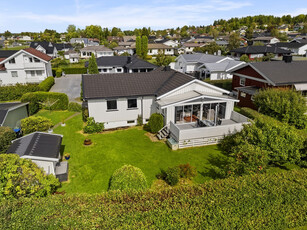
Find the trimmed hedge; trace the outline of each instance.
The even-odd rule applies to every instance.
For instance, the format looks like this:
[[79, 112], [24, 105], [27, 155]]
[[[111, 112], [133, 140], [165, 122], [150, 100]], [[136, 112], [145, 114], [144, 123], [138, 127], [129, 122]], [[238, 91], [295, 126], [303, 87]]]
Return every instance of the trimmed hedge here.
[[226, 90], [231, 91], [232, 89], [232, 79], [226, 79], [222, 80], [203, 80], [207, 83], [211, 84], [220, 88], [222, 88]]
[[[62, 71], [66, 74], [87, 74], [87, 68], [83, 67], [76, 67], [74, 68], [69, 67], [65, 68], [60, 68], [61, 69], [61, 73], [62, 75]], [[59, 68], [53, 68], [52, 67], [53, 76], [56, 76], [56, 73]]]
[[70, 102], [68, 106], [68, 110], [70, 111], [77, 112], [81, 112], [82, 111], [82, 107], [81, 104], [80, 104], [76, 102]]
[[9, 101], [20, 100], [21, 97], [25, 94], [31, 92], [35, 92], [40, 90], [40, 88], [38, 84], [17, 84], [13, 86], [1, 86], [0, 89], [0, 101]]
[[23, 198], [16, 200], [0, 202], [0, 224], [3, 229], [94, 229], [98, 228], [109, 229], [231, 229], [286, 229], [307, 226], [307, 170], [294, 170], [281, 173], [247, 176], [217, 180], [206, 182], [202, 185], [176, 187], [159, 191], [133, 192], [111, 192], [100, 194], [55, 195], [44, 198]]
[[11, 144], [11, 141], [15, 139], [16, 137], [16, 135], [14, 131], [9, 127], [2, 127], [1, 125], [0, 130], [0, 153], [6, 153], [7, 150]]
[[28, 93], [23, 95], [21, 99], [22, 102], [29, 102], [29, 111], [30, 115], [32, 115], [36, 113], [41, 108], [53, 110], [67, 110], [68, 106], [69, 100], [67, 95], [63, 93], [49, 92], [35, 92], [31, 93]]
[[53, 124], [51, 120], [47, 118], [39, 116], [31, 116], [21, 120], [21, 128], [24, 134], [28, 134], [37, 131], [46, 131], [53, 126]]
[[51, 76], [49, 77], [48, 77], [38, 85], [41, 91], [43, 91], [48, 92], [54, 84], [55, 82], [53, 77]]

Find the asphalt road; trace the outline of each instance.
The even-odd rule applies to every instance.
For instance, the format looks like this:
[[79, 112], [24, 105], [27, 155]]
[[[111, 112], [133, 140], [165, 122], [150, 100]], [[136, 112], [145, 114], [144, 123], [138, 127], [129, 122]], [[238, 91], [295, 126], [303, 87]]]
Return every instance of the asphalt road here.
[[81, 89], [81, 85], [80, 87], [81, 81], [81, 75], [79, 74], [73, 74], [71, 75], [66, 75], [65, 77], [55, 78], [55, 83], [52, 87], [50, 91], [51, 92], [58, 92], [67, 94], [68, 97], [70, 101], [77, 101], [78, 98], [79, 100]]

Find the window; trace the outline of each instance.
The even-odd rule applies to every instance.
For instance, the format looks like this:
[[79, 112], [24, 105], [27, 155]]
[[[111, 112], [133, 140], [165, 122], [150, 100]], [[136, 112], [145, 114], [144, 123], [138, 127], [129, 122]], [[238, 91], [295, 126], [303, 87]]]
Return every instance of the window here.
[[130, 120], [126, 122], [128, 123], [127, 124], [135, 123], [135, 120]]
[[29, 57], [29, 62], [32, 63], [33, 62], [33, 58], [31, 57]]
[[16, 63], [15, 58], [13, 58], [9, 60], [10, 65], [11, 64], [15, 64]]
[[39, 59], [35, 58], [34, 57], [34, 62], [39, 63], [41, 61]]
[[43, 71], [39, 70], [37, 71], [36, 72], [37, 76], [42, 76]]
[[246, 93], [242, 92], [240, 92], [240, 96], [244, 98], [246, 97]]
[[115, 100], [108, 100], [107, 103], [107, 110], [117, 110], [117, 101]]
[[35, 71], [30, 71], [31, 77], [35, 77]]
[[109, 70], [105, 68], [101, 70], [104, 72], [107, 72]]
[[11, 73], [12, 77], [18, 77], [18, 72], [16, 71], [12, 71]]
[[117, 68], [117, 72], [122, 72], [122, 69], [121, 68]]
[[137, 108], [137, 99], [130, 99], [126, 100], [128, 101], [128, 109], [135, 108]]
[[247, 80], [244, 78], [240, 78], [240, 84], [241, 86], [245, 86], [245, 82]]

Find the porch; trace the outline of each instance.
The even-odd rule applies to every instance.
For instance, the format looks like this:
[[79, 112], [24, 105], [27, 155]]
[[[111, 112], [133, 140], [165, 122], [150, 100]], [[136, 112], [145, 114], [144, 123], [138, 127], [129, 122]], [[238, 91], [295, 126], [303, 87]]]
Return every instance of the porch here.
[[168, 143], [173, 150], [173, 146], [180, 148], [208, 145], [211, 144], [217, 144], [225, 135], [229, 135], [241, 130], [244, 124], [248, 124], [248, 118], [232, 110], [231, 114], [230, 119], [221, 119], [219, 123], [216, 123], [209, 120], [199, 120], [195, 122], [176, 124], [171, 121], [169, 129], [170, 133], [170, 137]]

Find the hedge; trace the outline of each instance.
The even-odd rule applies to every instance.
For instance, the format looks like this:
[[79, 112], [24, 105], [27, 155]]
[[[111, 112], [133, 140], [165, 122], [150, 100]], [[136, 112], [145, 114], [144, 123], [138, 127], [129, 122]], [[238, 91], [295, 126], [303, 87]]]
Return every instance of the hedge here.
[[31, 116], [21, 120], [21, 128], [23, 132], [23, 134], [28, 134], [37, 131], [46, 131], [53, 126], [53, 124], [51, 120], [47, 118], [39, 116]]
[[70, 102], [68, 106], [68, 110], [70, 111], [77, 112], [81, 112], [82, 110], [82, 105], [76, 102]]
[[67, 110], [68, 108], [68, 104], [69, 100], [67, 95], [63, 93], [49, 92], [34, 92], [32, 93], [28, 93], [23, 95], [21, 99], [22, 102], [29, 102], [29, 111], [30, 115], [32, 115], [36, 113], [41, 108], [53, 110]]
[[38, 85], [41, 91], [43, 91], [48, 92], [54, 84], [55, 82], [53, 77], [51, 76], [49, 77], [48, 77]]
[[26, 93], [39, 91], [40, 89], [40, 88], [38, 84], [17, 84], [13, 86], [1, 86], [0, 89], [0, 101], [7, 101], [20, 100], [21, 97]]
[[120, 192], [116, 191], [100, 194], [55, 195], [44, 198], [23, 198], [16, 200], [0, 202], [0, 224], [3, 229], [121, 229], [262, 229], [281, 229], [296, 228], [302, 226], [307, 226], [307, 169], [302, 169], [273, 174], [257, 175], [208, 181], [201, 185], [175, 187], [156, 192], [149, 190], [145, 192]]
[[222, 80], [203, 80], [207, 83], [211, 84], [220, 88], [222, 88], [226, 90], [231, 91], [232, 89], [232, 79], [226, 79]]
[[[62, 69], [61, 74], [62, 72], [62, 71], [66, 74], [87, 74], [87, 68], [83, 67], [78, 67], [70, 68], [72, 67], [69, 67], [65, 68], [61, 68], [61, 71]], [[56, 73], [58, 68], [52, 68], [53, 76], [56, 76]]]
[[11, 141], [15, 139], [16, 137], [16, 135], [14, 131], [9, 127], [2, 127], [1, 125], [0, 130], [0, 153], [6, 153], [7, 150], [11, 144]]

